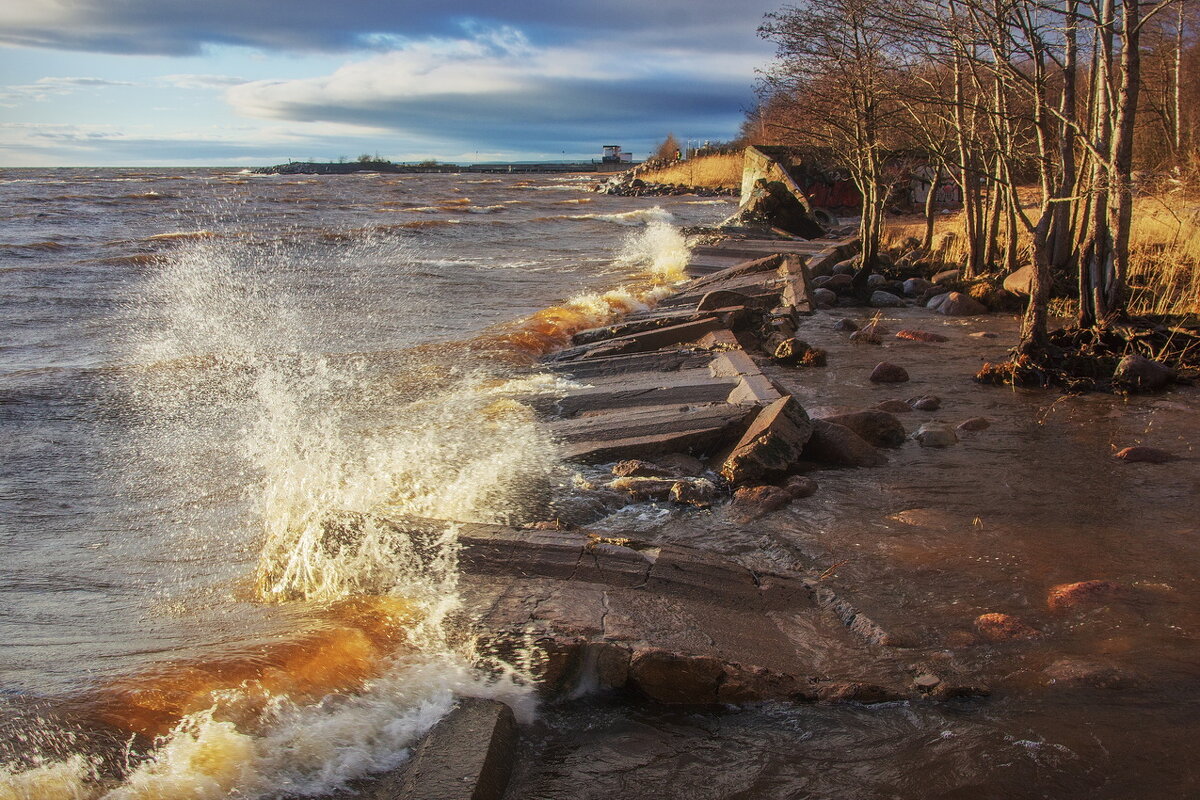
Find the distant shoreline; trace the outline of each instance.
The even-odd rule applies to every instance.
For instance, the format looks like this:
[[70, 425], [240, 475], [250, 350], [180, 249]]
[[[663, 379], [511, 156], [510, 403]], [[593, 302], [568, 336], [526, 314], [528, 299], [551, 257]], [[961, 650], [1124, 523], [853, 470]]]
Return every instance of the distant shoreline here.
[[403, 173], [492, 173], [515, 174], [576, 173], [609, 173], [626, 171], [632, 166], [627, 163], [609, 163], [583, 162], [573, 163], [537, 162], [484, 163], [464, 165], [444, 163], [416, 164], [399, 164], [387, 161], [356, 161], [352, 162], [289, 162], [272, 166], [250, 169], [254, 174], [350, 174], [362, 172]]

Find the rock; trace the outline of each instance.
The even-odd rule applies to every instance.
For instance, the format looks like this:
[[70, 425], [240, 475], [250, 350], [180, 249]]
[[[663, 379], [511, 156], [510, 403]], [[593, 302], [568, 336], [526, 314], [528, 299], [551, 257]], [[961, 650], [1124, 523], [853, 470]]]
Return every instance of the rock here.
[[904, 329], [899, 331], [895, 334], [895, 338], [907, 340], [930, 343], [941, 343], [950, 340], [946, 336], [939, 334], [921, 330], [911, 329]]
[[985, 613], [975, 619], [975, 627], [982, 637], [993, 642], [1000, 642], [1031, 639], [1039, 637], [1041, 632], [1011, 615], [1002, 613]]
[[872, 371], [869, 378], [871, 382], [880, 383], [897, 383], [909, 381], [909, 376], [906, 370], [902, 367], [886, 362], [880, 362]]
[[812, 434], [803, 452], [805, 458], [835, 466], [858, 467], [868, 467], [879, 466], [887, 462], [887, 458], [868, 442], [847, 427], [819, 419], [813, 421]]
[[643, 477], [621, 477], [607, 484], [608, 488], [628, 494], [636, 501], [640, 502], [653, 499], [665, 499], [669, 497], [676, 482], [674, 479]]
[[927, 308], [948, 316], [966, 316], [983, 314], [987, 312], [987, 308], [981, 303], [967, 295], [959, 292], [950, 292], [933, 298], [927, 303]]
[[433, 727], [414, 750], [411, 759], [402, 771], [387, 773], [376, 779], [376, 787], [369, 794], [373, 797], [499, 800], [505, 795], [516, 756], [519, 734], [513, 711], [498, 701], [476, 698], [459, 698], [455, 708]]
[[1117, 582], [1108, 580], [1086, 580], [1078, 582], [1058, 585], [1051, 588], [1047, 596], [1047, 605], [1052, 610], [1066, 610], [1076, 608], [1082, 605], [1099, 604], [1124, 595], [1128, 592], [1125, 586]]
[[954, 431], [947, 426], [938, 424], [924, 424], [911, 436], [923, 447], [945, 447], [955, 444], [958, 440]]
[[689, 480], [678, 481], [671, 488], [669, 496], [673, 502], [690, 505], [701, 508], [707, 508], [714, 504], [720, 497], [720, 491], [716, 484], [709, 480], [702, 478], [697, 478]]
[[876, 289], [881, 287], [888, 282], [888, 279], [883, 275], [876, 273], [872, 273], [867, 276], [866, 284], [868, 288]]
[[934, 286], [933, 282], [920, 278], [909, 278], [903, 282], [903, 290], [904, 294], [911, 297], [920, 295]]
[[807, 342], [789, 336], [778, 343], [771, 354], [772, 359], [787, 364], [793, 364], [800, 361], [812, 349]]
[[812, 297], [816, 306], [823, 308], [831, 308], [837, 303], [837, 294], [826, 288], [817, 288], [813, 290]]
[[816, 493], [818, 486], [817, 482], [810, 477], [802, 475], [796, 475], [788, 478], [782, 488], [791, 495], [792, 499], [801, 499], [811, 496]]
[[659, 650], [646, 650], [634, 654], [630, 664], [629, 681], [651, 699], [664, 704], [712, 704], [717, 702], [717, 690], [724, 676], [723, 664], [714, 657], [686, 655]]
[[960, 272], [958, 269], [947, 269], [939, 272], [932, 276], [931, 280], [933, 284], [940, 285], [959, 280]]
[[849, 289], [852, 285], [852, 276], [848, 274], [836, 274], [832, 276], [831, 275], [821, 288], [836, 291]]
[[1173, 382], [1175, 375], [1173, 370], [1161, 363], [1137, 354], [1130, 354], [1121, 359], [1114, 372], [1113, 379], [1115, 383], [1135, 391], [1157, 391], [1165, 388]]
[[1009, 292], [1026, 297], [1031, 294], [1031, 288], [1034, 271], [1033, 265], [1027, 265], [1018, 269], [1006, 276], [1003, 282], [1003, 288]]
[[839, 262], [832, 267], [832, 274], [839, 275], [851, 276], [856, 273], [858, 268], [857, 257]]
[[998, 338], [998, 334], [993, 332], [985, 331], [974, 332], [968, 335], [974, 338], [986, 338], [990, 339], [994, 338]]
[[806, 198], [800, 198], [793, 194], [783, 182], [759, 179], [754, 185], [745, 205], [740, 209], [737, 218], [744, 224], [759, 225], [778, 228], [806, 239], [812, 239], [824, 235], [824, 229], [811, 215]]
[[876, 409], [893, 414], [898, 413], [909, 413], [914, 409], [906, 402], [894, 399], [890, 399], [878, 403], [875, 407]]
[[933, 691], [942, 682], [940, 678], [930, 673], [923, 673], [914, 677], [913, 686], [919, 693], [927, 694]]
[[888, 412], [880, 410], [864, 410], [855, 412], [826, 417], [825, 420], [848, 428], [873, 446], [880, 447], [897, 447], [905, 442], [907, 435], [903, 426], [897, 418]]
[[721, 475], [731, 483], [737, 484], [788, 471], [799, 458], [812, 433], [813, 425], [802, 407], [791, 396], [784, 396], [762, 409], [754, 419], [744, 435], [723, 460], [720, 470]]
[[868, 705], [905, 699], [901, 695], [878, 685], [861, 682], [835, 682], [819, 686], [816, 697], [823, 702], [854, 702]]
[[908, 403], [912, 409], [922, 411], [930, 412], [938, 410], [941, 406], [941, 401], [939, 397], [927, 395], [909, 399]]
[[829, 281], [830, 274], [816, 276], [811, 279], [811, 285], [815, 288], [819, 288], [824, 286]]
[[612, 474], [619, 477], [676, 478], [682, 475], [674, 469], [639, 459], [630, 459], [617, 462], [612, 469]]
[[522, 526], [526, 529], [535, 530], [552, 530], [556, 531], [565, 530], [572, 530], [574, 526], [560, 519], [548, 520], [535, 522]]
[[835, 330], [847, 332], [855, 332], [859, 330], [859, 325], [849, 318], [842, 318], [835, 323], [834, 328]]
[[905, 301], [901, 298], [895, 295], [885, 291], [875, 291], [870, 296], [869, 303], [872, 307], [879, 308], [887, 308], [902, 307], [906, 305]]
[[683, 453], [672, 453], [656, 457], [656, 464], [663, 468], [674, 470], [677, 476], [698, 476], [703, 474], [706, 470], [705, 464], [699, 458]]
[[990, 427], [990, 421], [984, 417], [974, 417], [964, 421], [957, 426], [957, 430], [970, 432], [983, 430]]
[[1113, 455], [1116, 458], [1131, 463], [1165, 463], [1173, 460], [1174, 456], [1166, 450], [1144, 446], [1131, 446], [1122, 449]]
[[769, 485], [759, 485], [739, 488], [733, 495], [733, 515], [736, 521], [742, 524], [761, 518], [787, 505], [794, 499], [792, 494], [785, 489]]
[[739, 292], [718, 289], [707, 292], [697, 304], [696, 310], [701, 311], [742, 306], [749, 306], [754, 305], [753, 299]]
[[867, 344], [882, 345], [882, 338], [872, 325], [850, 334], [849, 340], [853, 342]]

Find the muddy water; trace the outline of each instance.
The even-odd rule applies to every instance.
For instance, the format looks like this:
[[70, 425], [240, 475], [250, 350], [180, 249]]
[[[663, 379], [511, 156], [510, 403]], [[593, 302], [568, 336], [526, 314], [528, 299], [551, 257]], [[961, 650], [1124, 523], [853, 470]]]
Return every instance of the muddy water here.
[[[860, 706], [768, 706], [699, 714], [640, 706], [616, 696], [552, 708], [527, 744], [526, 762], [510, 797], [838, 798], [1176, 798], [1200, 794], [1200, 769], [1193, 763], [1200, 722], [1200, 525], [1196, 522], [1200, 489], [1200, 392], [1187, 387], [1162, 395], [1130, 398], [980, 387], [968, 380], [982, 360], [1000, 358], [1016, 334], [1016, 320], [998, 317], [954, 321], [918, 310], [890, 311], [884, 323], [892, 333], [904, 327], [936, 331], [951, 338], [941, 345], [886, 339], [883, 347], [852, 343], [832, 326], [843, 315], [820, 313], [805, 322], [798, 336], [828, 350], [830, 367], [813, 370], [774, 369], [773, 374], [816, 416], [870, 407], [883, 400], [937, 395], [941, 409], [898, 415], [910, 433], [925, 422], [957, 423], [983, 416], [991, 425], [944, 449], [920, 448], [914, 441], [888, 453], [890, 465], [873, 470], [820, 470], [818, 494], [756, 522], [738, 526], [720, 512], [691, 512], [664, 521], [662, 509], [644, 508], [607, 524], [636, 530], [636, 536], [717, 550], [764, 569], [795, 568], [816, 576], [908, 646], [875, 649], [875, 656], [901, 672], [921, 667], [991, 691], [989, 698]], [[1052, 585], [1092, 579], [1115, 580], [1127, 588], [1122, 597], [1068, 611], [1050, 611], [1045, 597]], [[974, 632], [974, 617], [987, 612], [1011, 613], [1044, 634], [1035, 640], [988, 644]], [[1180, 457], [1167, 465], [1126, 464], [1110, 456], [1132, 443], [1165, 448]], [[912, 380], [900, 385], [872, 385], [867, 375], [883, 359], [905, 366]]]

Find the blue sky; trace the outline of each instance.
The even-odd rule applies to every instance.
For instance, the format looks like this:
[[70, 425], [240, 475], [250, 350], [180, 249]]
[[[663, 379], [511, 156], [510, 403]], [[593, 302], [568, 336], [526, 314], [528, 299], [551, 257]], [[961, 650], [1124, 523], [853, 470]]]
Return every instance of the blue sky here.
[[767, 0], [610, 0], [604, 3], [567, 0], [517, 0], [513, 2], [389, 0], [0, 0], [0, 166], [143, 165], [246, 165], [376, 154], [402, 161], [432, 158], [448, 161], [595, 157], [602, 144], [619, 143], [641, 157], [670, 131], [684, 141], [735, 137], [745, 108], [752, 103], [755, 69], [767, 65], [773, 50], [755, 34], [763, 15], [781, 4]]

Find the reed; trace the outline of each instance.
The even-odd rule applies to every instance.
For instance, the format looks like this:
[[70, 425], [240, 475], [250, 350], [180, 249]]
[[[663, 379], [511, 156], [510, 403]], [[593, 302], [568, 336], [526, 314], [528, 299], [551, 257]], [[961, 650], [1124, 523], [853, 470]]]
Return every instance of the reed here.
[[[1200, 204], [1184, 201], [1173, 195], [1152, 195], [1139, 198], [1135, 208], [1131, 234], [1131, 263], [1127, 281], [1129, 288], [1128, 312], [1135, 315], [1145, 314], [1180, 316], [1200, 314]], [[935, 245], [941, 242], [941, 247], [933, 256], [939, 262], [950, 267], [965, 261], [963, 222], [961, 212], [939, 217], [935, 230]], [[910, 218], [890, 223], [885, 231], [885, 246], [894, 250], [909, 237], [922, 238], [924, 231], [924, 221]], [[1027, 235], [1023, 235], [1020, 243], [1023, 263], [1028, 263], [1031, 246]], [[943, 239], [940, 235], [948, 232], [956, 235]]]
[[659, 169], [640, 173], [638, 177], [649, 183], [673, 184], [701, 188], [715, 188], [738, 189], [741, 185], [743, 166], [743, 157], [740, 152], [735, 153], [700, 156]]

